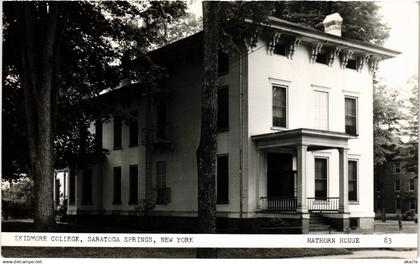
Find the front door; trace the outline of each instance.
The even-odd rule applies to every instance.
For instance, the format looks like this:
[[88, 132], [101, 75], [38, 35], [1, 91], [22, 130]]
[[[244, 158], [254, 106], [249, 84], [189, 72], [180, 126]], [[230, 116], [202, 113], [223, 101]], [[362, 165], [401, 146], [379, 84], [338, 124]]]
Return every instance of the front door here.
[[267, 158], [267, 197], [294, 197], [294, 175], [292, 169], [292, 154], [272, 153], [268, 153]]

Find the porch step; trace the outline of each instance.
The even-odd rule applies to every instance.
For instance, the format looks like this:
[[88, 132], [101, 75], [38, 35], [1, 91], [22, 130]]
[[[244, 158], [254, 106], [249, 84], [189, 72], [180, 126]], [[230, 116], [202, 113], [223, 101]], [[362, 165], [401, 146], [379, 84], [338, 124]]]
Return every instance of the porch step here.
[[325, 218], [319, 215], [313, 214], [310, 215], [309, 224], [309, 232], [312, 233], [334, 233], [338, 231], [332, 226], [331, 226]]

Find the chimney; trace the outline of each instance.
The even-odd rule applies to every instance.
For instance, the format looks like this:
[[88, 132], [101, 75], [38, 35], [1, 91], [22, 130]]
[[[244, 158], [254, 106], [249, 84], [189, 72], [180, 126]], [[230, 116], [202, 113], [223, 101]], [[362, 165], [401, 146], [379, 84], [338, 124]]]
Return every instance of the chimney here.
[[323, 21], [324, 28], [324, 32], [335, 35], [340, 36], [341, 36], [342, 30], [342, 20], [343, 20], [339, 13], [335, 13], [333, 14], [327, 15]]

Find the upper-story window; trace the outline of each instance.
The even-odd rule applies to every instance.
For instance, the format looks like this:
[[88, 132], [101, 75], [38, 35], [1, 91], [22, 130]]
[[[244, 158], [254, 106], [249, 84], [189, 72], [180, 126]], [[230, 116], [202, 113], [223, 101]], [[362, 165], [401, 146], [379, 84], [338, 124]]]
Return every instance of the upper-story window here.
[[167, 108], [165, 103], [163, 102], [161, 102], [157, 107], [157, 111], [156, 130], [156, 138], [160, 140], [167, 139], [167, 132], [166, 128], [167, 124]]
[[328, 130], [328, 92], [318, 91], [314, 91], [314, 115], [315, 129]]
[[287, 48], [286, 43], [277, 43], [275, 46], [273, 51], [274, 53], [275, 54], [283, 56], [286, 56], [287, 52]]
[[409, 182], [409, 191], [414, 191], [415, 189], [415, 180], [414, 179], [410, 179]]
[[218, 131], [223, 130], [228, 130], [229, 128], [229, 91], [228, 86], [223, 86], [218, 89], [218, 97], [217, 101], [218, 105], [217, 124]]
[[114, 149], [118, 149], [122, 148], [122, 124], [121, 117], [115, 116], [114, 119]]
[[326, 53], [318, 53], [316, 57], [316, 60], [314, 60], [318, 63], [323, 64], [328, 64], [328, 60], [327, 57], [328, 57]]
[[395, 165], [395, 173], [400, 173], [401, 171], [401, 166], [400, 162], [396, 162]]
[[398, 178], [396, 179], [395, 180], [395, 191], [399, 192], [401, 187], [400, 179]]
[[357, 98], [347, 97], [345, 99], [345, 133], [352, 135], [357, 135]]
[[138, 126], [138, 113], [134, 111], [132, 112], [131, 113], [131, 117], [129, 121], [129, 147], [138, 146], [138, 137], [139, 133]]
[[272, 105], [273, 125], [275, 127], [281, 127], [286, 128], [287, 120], [287, 88], [282, 86], [273, 86], [273, 101]]
[[346, 66], [346, 68], [356, 70], [357, 66], [357, 62], [356, 59], [348, 59]]
[[228, 73], [229, 71], [229, 58], [228, 54], [221, 51], [219, 51], [218, 56], [218, 71], [219, 75], [223, 75]]

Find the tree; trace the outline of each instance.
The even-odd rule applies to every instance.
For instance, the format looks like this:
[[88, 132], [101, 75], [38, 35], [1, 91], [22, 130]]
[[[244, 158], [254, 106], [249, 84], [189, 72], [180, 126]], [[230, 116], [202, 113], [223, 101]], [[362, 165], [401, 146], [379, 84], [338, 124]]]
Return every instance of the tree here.
[[409, 157], [406, 167], [407, 171], [411, 172], [415, 172], [417, 175], [418, 169], [418, 152], [419, 130], [419, 97], [418, 84], [418, 80], [417, 76], [413, 76], [407, 81], [412, 87], [411, 91], [412, 93], [408, 101], [408, 126], [404, 129], [406, 130], [406, 134], [409, 138], [408, 143], [414, 151], [414, 155]]
[[323, 27], [322, 22], [327, 15], [337, 12], [343, 17], [342, 31], [342, 35], [347, 38], [369, 42], [380, 45], [389, 37], [389, 27], [381, 21], [381, 17], [378, 13], [380, 7], [375, 2], [365, 1], [342, 1], [280, 1], [275, 4], [274, 16], [293, 22], [294, 22], [323, 31]]
[[[58, 137], [68, 135], [69, 129], [73, 129], [75, 123], [86, 124], [93, 120], [92, 114], [75, 110], [83, 101], [96, 96], [103, 90], [116, 87], [122, 78], [132, 77], [126, 63], [122, 63], [124, 58], [133, 59], [140, 54], [144, 54], [158, 37], [161, 26], [184, 14], [185, 2], [138, 2], [12, 2], [4, 3], [4, 49], [3, 64], [6, 71], [19, 85], [13, 88], [22, 90], [24, 102], [27, 144], [29, 156], [28, 172], [34, 180], [35, 224], [39, 230], [51, 230], [55, 227], [53, 200], [53, 149]], [[142, 20], [146, 26], [140, 29], [136, 23]]]

